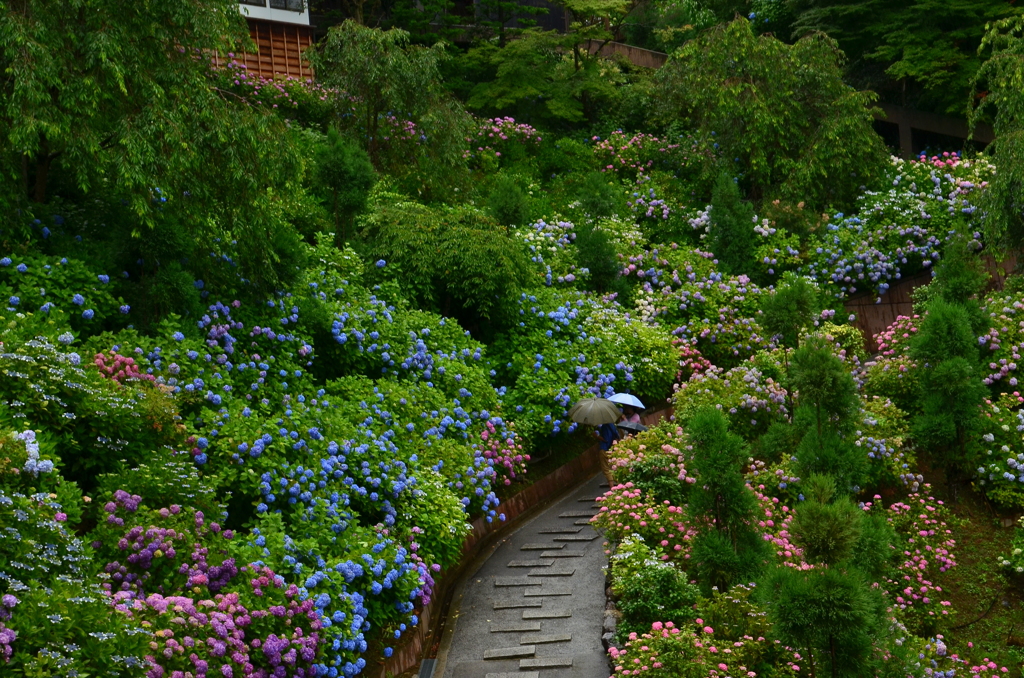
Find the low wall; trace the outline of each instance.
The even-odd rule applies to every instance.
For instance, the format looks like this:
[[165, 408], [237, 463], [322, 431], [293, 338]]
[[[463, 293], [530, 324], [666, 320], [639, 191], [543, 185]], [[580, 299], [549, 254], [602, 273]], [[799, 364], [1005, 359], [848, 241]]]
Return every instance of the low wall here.
[[[447, 613], [454, 587], [484, 548], [497, 538], [517, 527], [519, 520], [536, 507], [599, 472], [600, 468], [599, 450], [596, 443], [574, 459], [500, 504], [498, 510], [506, 516], [506, 521], [487, 523], [482, 517], [472, 522], [472, 529], [466, 537], [459, 566], [445, 573], [436, 584], [432, 601], [419, 614], [421, 621], [412, 634], [405, 633], [406, 642], [392, 654], [376, 672], [368, 665], [365, 675], [392, 676], [404, 673], [416, 667], [426, 653], [431, 651], [443, 627], [442, 619]], [[644, 425], [653, 425], [672, 415], [672, 408], [668, 407], [641, 417]]]
[[600, 55], [610, 59], [615, 55], [620, 55], [637, 66], [655, 69], [659, 68], [665, 64], [668, 58], [668, 54], [632, 46], [624, 43], [609, 41], [590, 40], [586, 46], [590, 54], [600, 53]]
[[[880, 300], [875, 293], [863, 293], [850, 298], [844, 303], [845, 311], [857, 315], [853, 325], [863, 332], [867, 350], [872, 353], [878, 349], [873, 336], [883, 331], [896, 320], [897, 316], [909, 316], [913, 314], [913, 305], [911, 294], [914, 289], [931, 281], [932, 277], [930, 270], [920, 274], [894, 282]], [[998, 260], [991, 256], [985, 256], [982, 261], [986, 271], [990, 276], [989, 289], [1002, 289], [1008, 274], [1012, 272], [1017, 262], [1015, 255], [1009, 255], [1006, 259]]]

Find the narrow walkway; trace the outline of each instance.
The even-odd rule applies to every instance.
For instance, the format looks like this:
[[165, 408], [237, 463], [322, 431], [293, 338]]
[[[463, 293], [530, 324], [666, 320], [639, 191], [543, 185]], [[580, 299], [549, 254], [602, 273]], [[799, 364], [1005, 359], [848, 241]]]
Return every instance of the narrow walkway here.
[[604, 476], [598, 474], [503, 540], [484, 563], [464, 584], [460, 600], [454, 600], [451, 612], [454, 631], [445, 658], [443, 675], [435, 678], [608, 678], [611, 672], [602, 643], [605, 600], [605, 569], [607, 562], [602, 537], [589, 526], [588, 519], [597, 512], [593, 499], [603, 493]]

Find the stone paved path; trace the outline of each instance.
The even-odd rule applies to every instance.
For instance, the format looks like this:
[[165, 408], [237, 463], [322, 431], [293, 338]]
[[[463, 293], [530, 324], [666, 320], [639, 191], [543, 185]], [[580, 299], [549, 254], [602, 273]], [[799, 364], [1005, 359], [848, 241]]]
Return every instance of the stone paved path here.
[[611, 672], [601, 640], [605, 603], [605, 568], [607, 564], [602, 538], [585, 522], [597, 511], [592, 500], [603, 493], [604, 477], [600, 473], [505, 538], [463, 587], [461, 597], [453, 601], [450, 624], [455, 625], [446, 653], [443, 645], [438, 660], [444, 662], [443, 674], [435, 674], [435, 678], [608, 678]]

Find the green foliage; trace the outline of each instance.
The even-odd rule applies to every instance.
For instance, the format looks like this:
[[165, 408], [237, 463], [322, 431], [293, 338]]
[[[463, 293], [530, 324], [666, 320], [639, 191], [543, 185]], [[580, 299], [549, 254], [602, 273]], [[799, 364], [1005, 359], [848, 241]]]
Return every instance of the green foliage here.
[[[583, 38], [575, 32], [567, 35], [530, 29], [501, 48], [487, 43], [472, 48], [470, 57], [487, 65], [495, 74], [495, 79], [478, 83], [472, 90], [468, 100], [469, 107], [487, 114], [514, 111], [523, 105], [540, 119], [560, 123], [578, 123], [593, 115], [596, 106], [611, 99], [615, 92], [614, 86], [619, 77], [619, 70], [614, 64], [590, 55], [582, 45]], [[536, 109], [531, 105], [538, 100], [543, 101], [543, 108]], [[530, 120], [529, 114], [516, 117]]]
[[464, 141], [469, 134], [471, 122], [461, 105], [442, 87], [439, 64], [447, 58], [441, 43], [429, 48], [409, 44], [409, 33], [399, 29], [384, 31], [363, 26], [350, 19], [330, 29], [326, 38], [309, 53], [310, 61], [321, 83], [332, 88], [336, 125], [350, 136], [362, 141], [374, 165], [409, 181], [410, 188], [422, 193], [456, 185], [461, 181]]
[[803, 571], [792, 568], [780, 567], [770, 574], [762, 592], [773, 626], [773, 633], [786, 644], [806, 650], [807, 662], [821, 669], [822, 675], [859, 677], [872, 663], [872, 639], [880, 630], [885, 617], [883, 600], [880, 594], [870, 586], [855, 569], [823, 568]]
[[836, 490], [835, 480], [828, 476], [812, 475], [805, 479], [804, 493], [807, 498], [800, 506], [792, 523], [793, 540], [804, 549], [804, 557], [808, 563], [831, 566], [848, 560], [860, 538], [862, 511], [846, 496], [833, 500]]
[[654, 622], [673, 622], [681, 626], [688, 622], [692, 614], [692, 607], [699, 597], [697, 586], [690, 584], [685, 573], [670, 562], [665, 562], [636, 535], [624, 538], [611, 560], [611, 591], [619, 598], [618, 607], [623, 616], [617, 625], [618, 634], [625, 639], [630, 633], [642, 633], [649, 630]]
[[421, 305], [447, 315], [460, 314], [475, 328], [482, 319], [497, 320], [526, 283], [528, 262], [525, 252], [506, 230], [478, 211], [466, 207], [434, 208], [411, 202], [388, 200], [388, 204], [377, 203], [362, 222], [362, 235], [372, 259], [383, 260], [391, 267], [390, 276], [399, 281], [408, 297]]
[[813, 322], [817, 309], [817, 291], [813, 283], [801, 276], [787, 274], [772, 293], [762, 297], [761, 310], [763, 314], [759, 321], [766, 332], [777, 337], [783, 346], [795, 348], [799, 348], [800, 335]]
[[127, 616], [113, 613], [109, 599], [88, 567], [88, 550], [82, 541], [68, 532], [62, 507], [43, 494], [27, 495], [15, 492], [9, 493], [0, 486], [0, 524], [4, 525], [4, 539], [0, 539], [0, 570], [7, 575], [0, 583], [4, 614], [0, 615], [0, 634], [14, 632], [17, 636], [4, 642], [14, 653], [2, 660], [4, 675], [33, 678], [77, 672], [81, 675], [139, 676], [144, 663], [143, 655], [149, 652], [147, 632]]
[[576, 196], [584, 213], [592, 218], [611, 217], [616, 213], [621, 203], [616, 184], [609, 181], [609, 176], [601, 172], [588, 172], [579, 185], [578, 191]]
[[332, 129], [328, 132], [326, 142], [317, 151], [313, 180], [317, 189], [324, 197], [334, 216], [335, 233], [344, 241], [347, 227], [358, 213], [364, 209], [368, 199], [369, 192], [375, 181], [375, 173], [368, 156], [361, 148], [342, 138], [336, 130]]
[[830, 345], [821, 338], [809, 338], [793, 355], [792, 366], [792, 387], [798, 394], [798, 407], [810, 410], [813, 414], [813, 420], [817, 434], [821, 436], [826, 430], [843, 431], [851, 424], [860, 406], [853, 377], [843, 362], [834, 354]]
[[516, 38], [521, 34], [523, 29], [533, 27], [537, 22], [532, 18], [548, 13], [548, 7], [535, 6], [510, 0], [481, 0], [476, 9], [478, 16], [478, 24], [493, 36], [497, 35], [497, 43], [499, 47], [505, 47], [510, 38]]
[[656, 76], [664, 92], [658, 114], [665, 121], [680, 118], [705, 133], [715, 132], [725, 160], [738, 159], [753, 198], [778, 197], [805, 201], [814, 208], [851, 203], [859, 188], [884, 169], [885, 149], [872, 127], [871, 94], [855, 91], [842, 82], [843, 58], [835, 43], [823, 34], [812, 34], [789, 46], [770, 35], [756, 36], [748, 19], [741, 18], [708, 30], [682, 47]]
[[989, 241], [1020, 250], [1024, 241], [1024, 220], [1022, 216], [1021, 189], [1024, 183], [1020, 160], [1024, 155], [1024, 101], [1019, 84], [1024, 72], [1024, 17], [1018, 16], [997, 21], [986, 26], [986, 33], [982, 41], [982, 48], [991, 54], [979, 70], [973, 84], [974, 91], [986, 90], [987, 94], [971, 112], [972, 120], [983, 119], [986, 115], [992, 117], [996, 140], [988, 150], [1002, 169], [992, 180], [982, 202], [987, 214], [985, 229]]
[[588, 287], [601, 294], [612, 292], [624, 293], [628, 288], [620, 277], [620, 265], [617, 259], [617, 253], [608, 232], [596, 226], [583, 226], [577, 229], [575, 242], [579, 267], [589, 270]]
[[0, 358], [0, 421], [9, 426], [23, 426], [26, 422], [41, 430], [42, 441], [53, 444], [62, 461], [64, 476], [79, 483], [86, 490], [92, 489], [97, 471], [114, 469], [122, 458], [135, 464], [160, 446], [181, 442], [182, 434], [175, 422], [176, 410], [167, 393], [145, 380], [127, 380], [124, 385], [103, 376], [91, 365], [76, 352], [64, 350], [45, 339], [16, 340], [20, 331], [37, 332], [46, 326], [13, 318], [0, 316], [0, 341], [14, 342]]
[[530, 220], [530, 205], [526, 194], [515, 179], [516, 178], [503, 174], [497, 177], [493, 183], [487, 201], [488, 209], [492, 217], [500, 224], [507, 227], [514, 226], [525, 226]]
[[978, 344], [972, 331], [970, 314], [962, 305], [948, 303], [940, 298], [929, 303], [928, 312], [911, 346], [911, 356], [922, 365], [919, 400], [922, 412], [914, 419], [914, 434], [919, 441], [927, 445], [936, 461], [946, 468], [948, 481], [953, 488], [961, 477], [975, 468], [976, 444], [975, 433], [982, 424], [978, 414], [986, 393], [978, 368]]
[[715, 184], [711, 204], [711, 226], [709, 232], [712, 251], [716, 254], [722, 271], [735, 275], [752, 273], [754, 269], [754, 210], [750, 203], [743, 200], [737, 182], [726, 173], [721, 173]]
[[744, 483], [741, 467], [746, 460], [746, 447], [740, 437], [728, 431], [728, 420], [716, 409], [708, 408], [696, 413], [688, 422], [687, 431], [693, 445], [692, 467], [698, 480], [690, 490], [688, 510], [691, 521], [705, 526], [694, 541], [693, 559], [698, 581], [706, 593], [716, 586], [721, 591], [760, 570], [764, 542], [751, 526], [752, 518], [757, 506], [756, 499]]
[[875, 90], [888, 100], [915, 108], [962, 115], [973, 80], [977, 77], [982, 61], [978, 48], [991, 25], [1018, 11], [1006, 0], [916, 0], [894, 3], [883, 0], [787, 0], [786, 6], [793, 14], [792, 36], [799, 37], [814, 31], [822, 31], [828, 34], [850, 58], [849, 79], [861, 86]]

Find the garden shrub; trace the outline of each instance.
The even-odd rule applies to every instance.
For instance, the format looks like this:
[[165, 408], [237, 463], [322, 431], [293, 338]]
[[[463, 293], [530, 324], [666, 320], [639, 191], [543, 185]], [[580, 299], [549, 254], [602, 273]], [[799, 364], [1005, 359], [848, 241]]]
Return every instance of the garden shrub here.
[[692, 615], [692, 607], [699, 597], [699, 590], [687, 580], [686, 574], [670, 562], [664, 562], [638, 537], [627, 537], [620, 543], [611, 563], [612, 591], [618, 598], [618, 608], [623, 615], [616, 628], [620, 638], [626, 638], [632, 633], [641, 633], [650, 628], [651, 624], [658, 621], [670, 621], [680, 625], [685, 624]]

